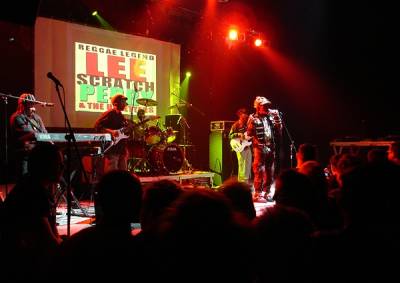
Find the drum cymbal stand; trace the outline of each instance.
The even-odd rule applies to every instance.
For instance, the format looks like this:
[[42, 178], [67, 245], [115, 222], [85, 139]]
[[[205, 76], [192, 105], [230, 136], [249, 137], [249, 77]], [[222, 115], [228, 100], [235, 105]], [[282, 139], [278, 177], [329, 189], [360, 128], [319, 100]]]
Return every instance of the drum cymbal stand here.
[[182, 114], [181, 114], [180, 118], [179, 118], [177, 123], [180, 123], [183, 129], [183, 146], [183, 160], [182, 171], [185, 173], [191, 173], [193, 169], [191, 165], [186, 158], [187, 138], [186, 130], [191, 128], [190, 127], [189, 124], [188, 124], [186, 119], [184, 118]]

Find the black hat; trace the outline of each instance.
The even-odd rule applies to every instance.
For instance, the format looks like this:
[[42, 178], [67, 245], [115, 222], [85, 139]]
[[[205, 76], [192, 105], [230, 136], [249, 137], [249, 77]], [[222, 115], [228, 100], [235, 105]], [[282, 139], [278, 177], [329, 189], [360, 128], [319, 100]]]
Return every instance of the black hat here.
[[111, 99], [111, 103], [114, 104], [118, 103], [124, 100], [126, 101], [128, 98], [121, 94], [118, 94], [114, 95]]
[[25, 104], [28, 103], [37, 104], [36, 99], [34, 95], [29, 93], [24, 93], [19, 97], [18, 104], [23, 104], [21, 103]]

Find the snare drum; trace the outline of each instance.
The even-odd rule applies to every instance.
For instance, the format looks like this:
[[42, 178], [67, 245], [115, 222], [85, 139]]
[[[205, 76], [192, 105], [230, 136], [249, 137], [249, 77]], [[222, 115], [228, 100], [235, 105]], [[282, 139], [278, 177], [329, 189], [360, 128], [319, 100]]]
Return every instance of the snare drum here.
[[176, 137], [175, 133], [172, 127], [167, 127], [167, 128], [164, 132], [164, 137], [167, 143], [171, 143], [175, 141]]
[[161, 140], [162, 132], [160, 128], [156, 126], [151, 126], [145, 130], [145, 141], [147, 145], [154, 145], [160, 142]]

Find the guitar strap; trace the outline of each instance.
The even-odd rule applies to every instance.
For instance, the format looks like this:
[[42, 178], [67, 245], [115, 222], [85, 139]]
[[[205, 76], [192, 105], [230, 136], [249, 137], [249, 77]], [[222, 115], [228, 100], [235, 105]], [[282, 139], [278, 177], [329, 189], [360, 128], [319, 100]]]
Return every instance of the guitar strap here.
[[25, 115], [25, 117], [26, 121], [30, 124], [35, 131], [42, 133], [43, 131], [40, 125], [35, 119], [31, 119], [31, 118]]

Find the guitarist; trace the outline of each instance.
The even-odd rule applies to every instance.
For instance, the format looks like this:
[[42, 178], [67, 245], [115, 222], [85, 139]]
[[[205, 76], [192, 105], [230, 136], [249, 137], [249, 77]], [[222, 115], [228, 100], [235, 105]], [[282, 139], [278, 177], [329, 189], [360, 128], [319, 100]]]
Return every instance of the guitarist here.
[[[123, 116], [122, 111], [126, 108], [127, 104], [127, 98], [121, 94], [116, 94], [111, 98], [111, 102], [113, 106], [113, 108], [105, 112], [96, 120], [94, 128], [97, 132], [101, 132], [110, 133], [114, 141], [116, 141], [121, 133], [121, 129], [123, 129], [128, 126], [128, 120]], [[127, 139], [122, 139], [111, 147], [104, 155], [104, 173], [108, 172], [108, 171], [120, 169], [121, 170], [127, 170], [128, 151], [127, 148]]]
[[246, 141], [244, 135], [247, 130], [247, 126], [248, 116], [246, 108], [240, 108], [236, 113], [238, 119], [232, 126], [230, 130], [229, 137], [231, 141], [232, 148], [236, 153], [238, 164], [238, 181], [243, 182], [249, 183], [251, 176], [252, 154], [250, 145], [252, 144]]

